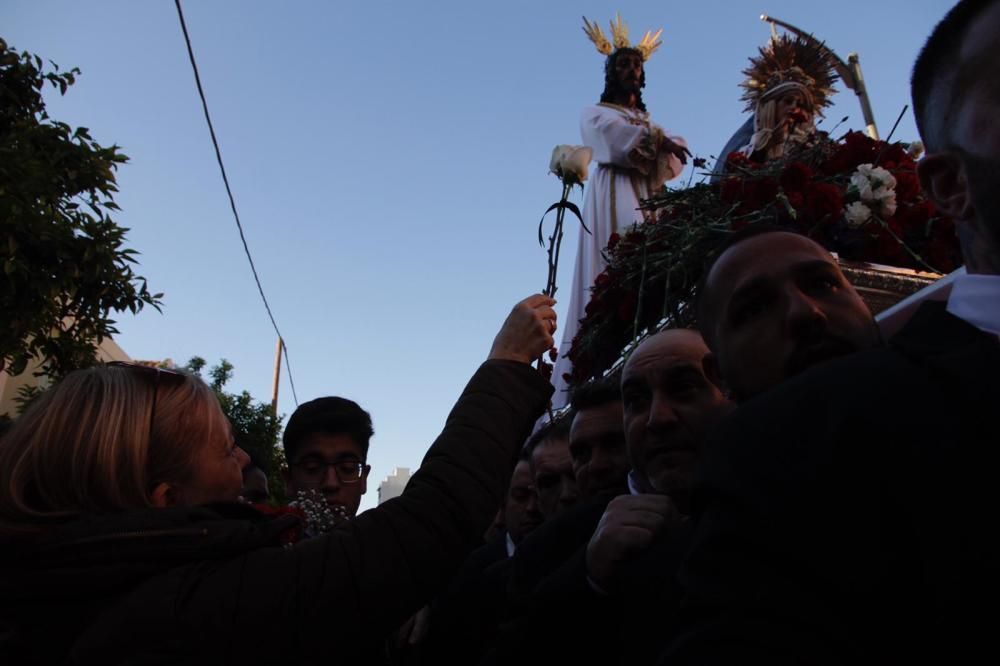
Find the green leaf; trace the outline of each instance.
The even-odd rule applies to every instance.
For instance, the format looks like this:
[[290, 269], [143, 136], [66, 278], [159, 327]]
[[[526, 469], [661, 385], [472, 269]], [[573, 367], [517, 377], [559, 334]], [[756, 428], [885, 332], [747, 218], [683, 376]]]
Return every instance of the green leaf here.
[[[0, 299], [4, 306], [3, 367], [8, 371], [22, 367], [26, 359], [39, 358], [43, 371], [56, 376], [95, 362], [94, 343], [115, 332], [113, 313], [136, 312], [149, 303], [158, 309], [162, 294], [150, 295], [144, 278], [135, 271], [137, 251], [126, 246], [125, 233], [107, 214], [120, 209], [112, 198], [116, 190], [114, 170], [128, 158], [118, 152], [118, 146], [104, 147], [93, 140], [87, 126], [75, 127], [49, 116], [42, 92], [47, 83], [64, 94], [75, 82], [80, 69], [74, 67], [63, 72], [52, 62], [50, 71], [43, 71], [43, 59], [27, 53], [19, 55], [0, 39], [0, 117], [14, 120], [4, 124], [0, 144], [0, 219], [5, 228], [3, 267], [4, 285]], [[58, 326], [69, 317], [73, 324], [60, 332]]]

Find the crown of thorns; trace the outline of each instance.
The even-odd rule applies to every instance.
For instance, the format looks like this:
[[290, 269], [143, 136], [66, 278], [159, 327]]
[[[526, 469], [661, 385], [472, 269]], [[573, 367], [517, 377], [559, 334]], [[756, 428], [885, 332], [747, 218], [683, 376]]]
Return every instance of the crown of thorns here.
[[582, 18], [584, 23], [583, 30], [594, 44], [598, 52], [607, 56], [620, 49], [633, 49], [639, 52], [645, 62], [662, 45], [662, 41], [659, 39], [663, 32], [662, 28], [654, 32], [646, 31], [641, 40], [633, 46], [629, 39], [629, 27], [617, 13], [615, 19], [610, 22], [611, 40], [607, 38], [596, 22], [590, 22], [586, 17]]

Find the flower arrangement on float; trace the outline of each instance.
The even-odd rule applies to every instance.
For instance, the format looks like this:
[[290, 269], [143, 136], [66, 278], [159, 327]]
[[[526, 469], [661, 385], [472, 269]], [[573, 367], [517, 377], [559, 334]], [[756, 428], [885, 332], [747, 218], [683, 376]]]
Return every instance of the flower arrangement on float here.
[[737, 152], [727, 156], [725, 175], [717, 181], [664, 192], [642, 204], [644, 209], [656, 212], [654, 221], [631, 227], [624, 235], [611, 235], [605, 253], [609, 265], [596, 279], [583, 321], [568, 353], [573, 363], [573, 373], [565, 378], [571, 387], [600, 376], [617, 364], [629, 346], [665, 325], [684, 326], [694, 323], [693, 303], [705, 261], [725, 242], [727, 235], [751, 225], [764, 224], [803, 233], [838, 255], [841, 261], [864, 262], [939, 274], [951, 271], [962, 262], [952, 221], [937, 214], [932, 203], [922, 194], [916, 172], [919, 144], [891, 143], [874, 140], [859, 132], [850, 132], [837, 141], [822, 136], [779, 159], [760, 164]]

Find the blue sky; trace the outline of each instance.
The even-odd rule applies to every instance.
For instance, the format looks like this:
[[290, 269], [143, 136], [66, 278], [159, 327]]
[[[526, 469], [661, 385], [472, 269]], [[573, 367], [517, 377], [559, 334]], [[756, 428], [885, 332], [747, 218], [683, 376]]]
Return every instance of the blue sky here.
[[[600, 96], [603, 62], [580, 29], [582, 14], [605, 24], [619, 10], [637, 38], [645, 29], [664, 27], [664, 44], [647, 65], [646, 103], [656, 121], [687, 139], [696, 156], [714, 155], [744, 119], [738, 86], [747, 58], [769, 37], [762, 11], [813, 32], [842, 56], [859, 52], [880, 131], [887, 133], [908, 98], [908, 71], [926, 35], [952, 3], [948, 0], [846, 0], [826, 3], [740, 0], [583, 2], [254, 2], [187, 0], [185, 16], [236, 200], [266, 293], [287, 342], [299, 400], [334, 394], [354, 398], [373, 414], [372, 481], [363, 508], [375, 504], [375, 486], [395, 466], [416, 467], [467, 380], [488, 352], [493, 336], [512, 304], [544, 286], [547, 259], [534, 238], [538, 217], [559, 196], [560, 184], [545, 172], [553, 145], [579, 142], [579, 110]], [[0, 8], [1, 35], [12, 45], [84, 72], [65, 97], [47, 93], [51, 116], [90, 129], [98, 142], [120, 144], [132, 160], [119, 171], [121, 215], [151, 288], [165, 293], [163, 315], [149, 309], [136, 317], [120, 316], [118, 343], [136, 359], [227, 358], [237, 368], [231, 387], [269, 399], [275, 339], [240, 245], [208, 136], [173, 2], [6, 0]], [[847, 114], [846, 127], [864, 127], [854, 94], [841, 91], [824, 124], [829, 128]], [[565, 239], [559, 283], [568, 290], [576, 248], [576, 231]], [[290, 414], [295, 405], [286, 380], [281, 387], [279, 412]], [[917, 138], [910, 112], [895, 134], [901, 141]]]

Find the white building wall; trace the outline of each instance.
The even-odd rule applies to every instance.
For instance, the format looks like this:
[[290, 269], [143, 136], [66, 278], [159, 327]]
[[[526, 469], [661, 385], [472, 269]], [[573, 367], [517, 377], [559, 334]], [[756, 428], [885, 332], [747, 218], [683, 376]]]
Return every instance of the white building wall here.
[[[0, 415], [5, 414], [13, 418], [18, 414], [19, 405], [16, 400], [22, 386], [36, 386], [42, 389], [48, 388], [50, 382], [47, 376], [36, 377], [34, 373], [39, 369], [40, 363], [35, 362], [30, 364], [24, 372], [14, 377], [0, 370]], [[116, 361], [129, 361], [133, 360], [110, 338], [106, 338], [98, 347], [97, 352], [98, 359], [103, 362]]]
[[400, 468], [398, 467], [393, 469], [392, 474], [388, 475], [378, 488], [378, 503], [380, 504], [401, 494], [410, 478], [410, 472], [409, 468]]

